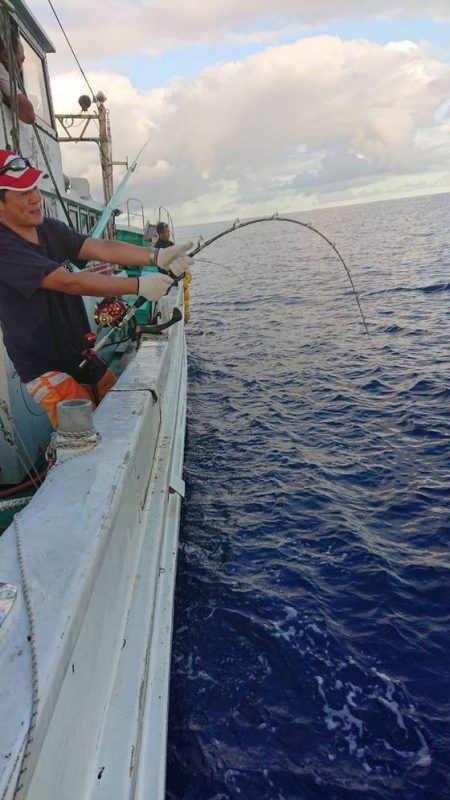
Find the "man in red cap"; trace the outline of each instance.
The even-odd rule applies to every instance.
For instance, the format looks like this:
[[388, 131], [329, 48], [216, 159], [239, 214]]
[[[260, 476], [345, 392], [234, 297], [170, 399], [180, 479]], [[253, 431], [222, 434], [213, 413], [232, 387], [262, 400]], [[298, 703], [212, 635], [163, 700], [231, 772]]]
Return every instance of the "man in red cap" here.
[[[0, 321], [5, 347], [23, 383], [34, 398], [48, 414], [53, 425], [57, 425], [56, 404], [63, 399], [87, 398], [94, 402], [93, 387], [76, 379], [82, 351], [86, 348], [85, 335], [90, 329], [82, 296], [114, 296], [124, 294], [136, 294], [155, 302], [164, 295], [173, 282], [167, 272], [176, 277], [184, 273], [193, 260], [185, 254], [192, 246], [191, 242], [163, 250], [148, 250], [118, 241], [95, 239], [77, 232], [58, 220], [44, 217], [41, 194], [38, 185], [42, 172], [32, 166], [28, 160], [10, 151], [0, 149]], [[77, 262], [80, 267], [92, 259], [133, 267], [155, 264], [162, 272], [130, 278], [70, 271], [69, 262]], [[100, 359], [94, 381], [100, 400], [116, 380]]]

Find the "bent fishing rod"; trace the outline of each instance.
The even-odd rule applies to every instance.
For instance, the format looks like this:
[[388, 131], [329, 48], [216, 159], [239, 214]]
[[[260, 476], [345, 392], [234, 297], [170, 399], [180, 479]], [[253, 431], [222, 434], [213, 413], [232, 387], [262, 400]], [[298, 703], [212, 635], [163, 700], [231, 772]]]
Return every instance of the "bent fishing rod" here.
[[[274, 221], [289, 222], [298, 225], [311, 231], [321, 237], [333, 250], [344, 268], [352, 289], [364, 327], [365, 333], [370, 336], [366, 320], [360, 302], [358, 293], [350, 270], [341, 254], [334, 243], [324, 234], [308, 222], [303, 222], [290, 217], [281, 216], [277, 213], [272, 215], [255, 218], [242, 222], [237, 218], [232, 225], [206, 240], [198, 241], [197, 245], [188, 255], [193, 258], [204, 249], [221, 238], [237, 230], [257, 223]], [[95, 353], [107, 345], [115, 329], [122, 326], [133, 318], [138, 308], [145, 302], [145, 298], [139, 296], [134, 303], [115, 319], [111, 329], [102, 339], [95, 344]], [[150, 333], [157, 333], [181, 320], [181, 312], [175, 307], [172, 319], [162, 325], [150, 326], [145, 326], [143, 332]], [[182, 274], [179, 279], [183, 278]], [[227, 267], [217, 264], [219, 266]]]
[[207, 240], [201, 241], [199, 240], [197, 246], [188, 255], [192, 257], [219, 239], [239, 229], [258, 223], [276, 221], [293, 223], [309, 230], [321, 237], [334, 251], [344, 268], [351, 286], [352, 291], [356, 301], [366, 334], [370, 336], [366, 320], [360, 303], [359, 296], [350, 271], [341, 254], [333, 242], [324, 234], [308, 222], [303, 222], [290, 217], [280, 216], [277, 212], [272, 215], [255, 218], [242, 222], [237, 218], [232, 225]]

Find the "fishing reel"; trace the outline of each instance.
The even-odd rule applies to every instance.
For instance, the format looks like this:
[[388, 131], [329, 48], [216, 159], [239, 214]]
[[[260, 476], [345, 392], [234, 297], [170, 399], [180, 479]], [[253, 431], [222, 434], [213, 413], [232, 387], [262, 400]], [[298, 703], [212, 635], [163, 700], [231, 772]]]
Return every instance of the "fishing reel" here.
[[94, 320], [97, 325], [103, 327], [117, 327], [123, 319], [130, 308], [130, 304], [121, 298], [115, 297], [107, 297], [96, 304], [94, 312]]

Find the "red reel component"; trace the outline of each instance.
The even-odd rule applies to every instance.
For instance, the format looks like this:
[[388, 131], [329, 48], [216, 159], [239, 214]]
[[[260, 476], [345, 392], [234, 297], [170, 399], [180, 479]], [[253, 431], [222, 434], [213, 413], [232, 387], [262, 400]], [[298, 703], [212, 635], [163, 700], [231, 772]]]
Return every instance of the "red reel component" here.
[[96, 305], [94, 313], [94, 320], [97, 325], [101, 326], [110, 327], [116, 324], [124, 316], [130, 305], [124, 300], [114, 297], [115, 298], [105, 298]]

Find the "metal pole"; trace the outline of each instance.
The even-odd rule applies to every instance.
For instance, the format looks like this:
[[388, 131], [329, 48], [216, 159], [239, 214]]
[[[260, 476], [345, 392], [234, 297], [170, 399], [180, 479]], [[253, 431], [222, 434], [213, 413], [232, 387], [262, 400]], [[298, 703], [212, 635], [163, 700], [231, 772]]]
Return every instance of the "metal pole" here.
[[103, 103], [99, 103], [98, 108], [99, 132], [99, 140], [100, 158], [102, 171], [103, 187], [105, 205], [108, 205], [113, 195], [113, 180], [112, 155], [111, 134], [108, 113]]

